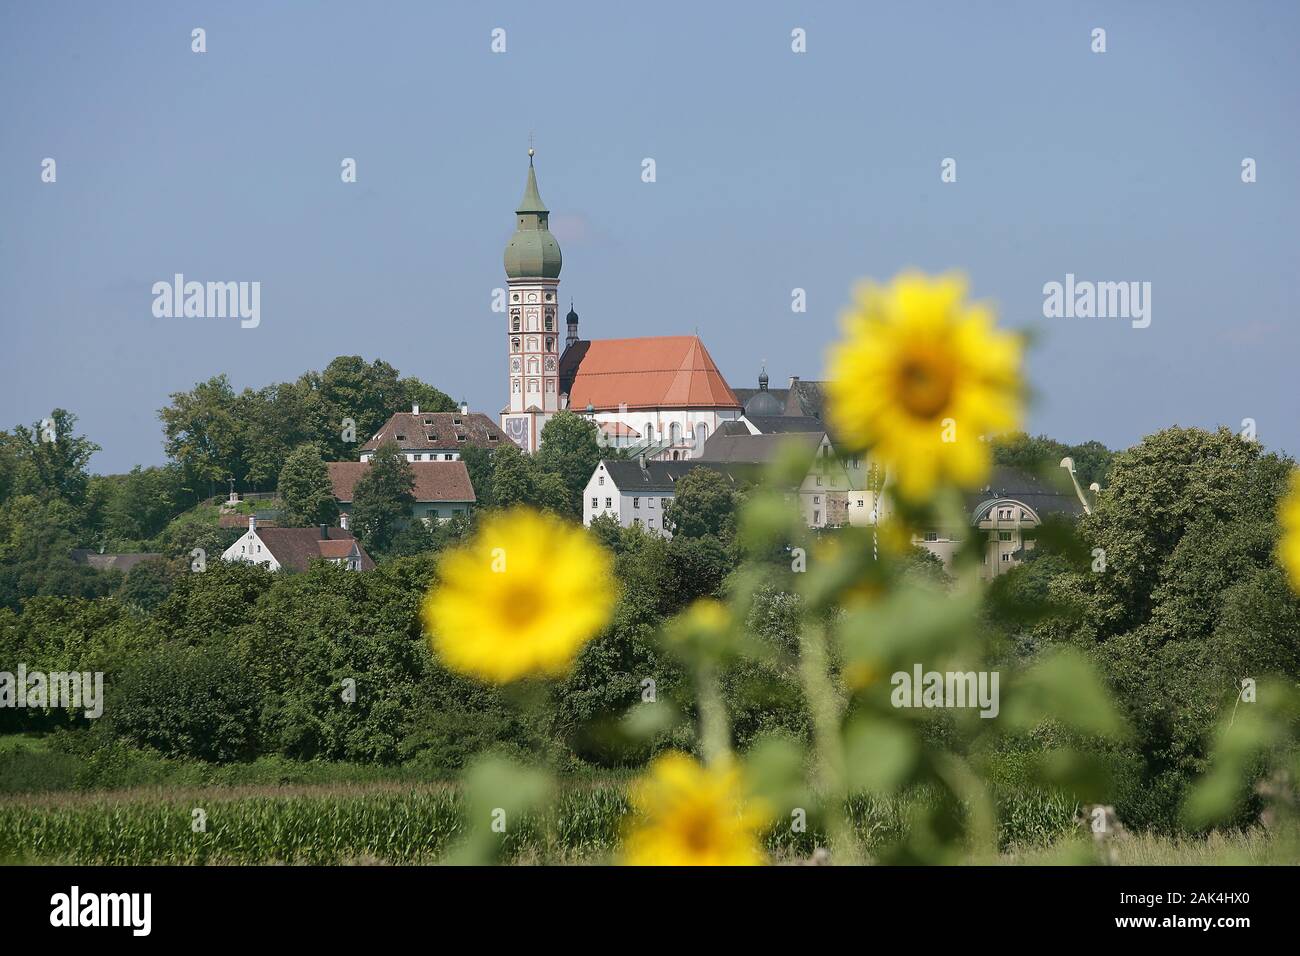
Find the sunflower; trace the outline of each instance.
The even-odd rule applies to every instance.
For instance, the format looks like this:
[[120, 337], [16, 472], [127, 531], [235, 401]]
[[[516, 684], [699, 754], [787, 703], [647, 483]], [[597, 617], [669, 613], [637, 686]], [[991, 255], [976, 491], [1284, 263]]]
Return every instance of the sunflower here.
[[585, 530], [554, 517], [520, 507], [488, 516], [470, 543], [446, 554], [439, 565], [439, 580], [424, 600], [421, 617], [433, 649], [449, 668], [500, 684], [528, 676], [564, 676], [582, 647], [608, 623], [616, 598], [610, 557]]
[[856, 304], [843, 317], [845, 336], [829, 353], [828, 419], [848, 452], [870, 450], [895, 481], [900, 494], [913, 502], [927, 499], [938, 483], [949, 480], [970, 488], [986, 479], [992, 459], [985, 435], [1019, 427], [1022, 415], [1021, 377], [1022, 342], [1018, 336], [995, 329], [995, 315], [988, 306], [966, 302], [966, 281], [955, 275], [932, 278], [908, 272], [886, 287], [866, 282], [855, 293]]
[[1282, 531], [1282, 535], [1278, 545], [1278, 558], [1289, 577], [1291, 585], [1296, 592], [1300, 594], [1300, 469], [1292, 470], [1288, 492], [1279, 504], [1279, 521]]
[[746, 802], [739, 770], [731, 762], [719, 767], [705, 767], [684, 753], [670, 752], [656, 758], [646, 776], [633, 787], [631, 798], [639, 819], [624, 841], [624, 863], [630, 865], [759, 865], [766, 861], [758, 836], [768, 816], [758, 810], [755, 802]]

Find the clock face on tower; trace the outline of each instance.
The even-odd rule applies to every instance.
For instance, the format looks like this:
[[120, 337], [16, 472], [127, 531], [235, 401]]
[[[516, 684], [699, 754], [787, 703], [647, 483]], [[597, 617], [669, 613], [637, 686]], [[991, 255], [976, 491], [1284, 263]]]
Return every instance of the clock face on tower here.
[[546, 369], [549, 373], [555, 371], [556, 366], [556, 362], [554, 358], [547, 358], [546, 363]]

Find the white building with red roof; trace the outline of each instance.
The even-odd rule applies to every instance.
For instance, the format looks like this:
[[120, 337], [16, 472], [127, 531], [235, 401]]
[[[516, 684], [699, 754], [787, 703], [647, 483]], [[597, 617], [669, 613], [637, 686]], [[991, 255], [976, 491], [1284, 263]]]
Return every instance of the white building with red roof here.
[[708, 437], [716, 432], [722, 422], [740, 419], [743, 408], [697, 334], [584, 341], [578, 337], [578, 315], [571, 307], [566, 317], [566, 336], [561, 350], [557, 308], [559, 278], [562, 262], [559, 245], [548, 229], [549, 212], [540, 199], [531, 151], [524, 196], [517, 211], [516, 229], [507, 246], [504, 259], [508, 285], [507, 322], [508, 402], [500, 414], [503, 433], [527, 451], [536, 451], [545, 422], [565, 408], [593, 419], [600, 427], [602, 440], [609, 445], [644, 450], [651, 459], [673, 460], [697, 457]]

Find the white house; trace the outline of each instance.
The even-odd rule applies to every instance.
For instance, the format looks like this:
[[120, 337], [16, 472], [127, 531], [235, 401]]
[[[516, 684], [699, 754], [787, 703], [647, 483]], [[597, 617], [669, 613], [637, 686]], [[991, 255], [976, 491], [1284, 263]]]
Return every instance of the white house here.
[[323, 525], [313, 528], [258, 527], [256, 516], [249, 516], [247, 531], [222, 554], [224, 561], [239, 561], [263, 565], [274, 571], [282, 570], [305, 571], [314, 559], [343, 566], [352, 571], [370, 570], [375, 567], [374, 562], [348, 530]]
[[410, 413], [396, 412], [360, 450], [360, 462], [369, 462], [380, 445], [389, 441], [394, 442], [408, 462], [459, 461], [463, 448], [470, 446], [491, 450], [502, 445], [509, 439], [486, 415], [472, 412], [463, 404], [458, 412], [421, 412], [419, 404], [414, 404]]
[[[476, 499], [466, 464], [461, 460], [440, 461], [415, 461], [410, 464], [414, 476], [412, 516], [428, 523], [446, 520], [456, 515], [468, 513], [475, 503]], [[356, 484], [371, 466], [369, 461], [357, 462], [329, 462], [327, 467], [339, 508], [342, 527], [348, 528], [352, 509]]]
[[635, 459], [602, 459], [596, 467], [584, 491], [583, 508], [583, 522], [589, 526], [593, 519], [602, 515], [611, 515], [624, 527], [640, 526], [649, 532], [671, 537], [671, 531], [664, 526], [665, 510], [674, 497], [676, 482], [695, 468], [710, 467], [718, 471], [737, 488], [745, 483], [745, 474], [722, 463], [707, 463], [691, 460], [666, 461], [646, 460], [643, 456]]

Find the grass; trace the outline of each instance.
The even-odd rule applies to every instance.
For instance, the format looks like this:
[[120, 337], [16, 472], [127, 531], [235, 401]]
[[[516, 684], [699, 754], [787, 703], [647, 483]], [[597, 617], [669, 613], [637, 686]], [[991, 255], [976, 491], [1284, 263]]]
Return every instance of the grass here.
[[[455, 784], [389, 783], [136, 789], [90, 793], [41, 793], [0, 798], [0, 861], [108, 865], [262, 864], [422, 864], [448, 861], [467, 832], [463, 799]], [[629, 806], [623, 782], [568, 783], [548, 812], [524, 818], [500, 838], [500, 860], [517, 864], [609, 863], [616, 858], [622, 825]], [[1138, 834], [1098, 846], [1085, 836], [1067, 835], [1048, 847], [1019, 848], [990, 859], [972, 857], [964, 862], [1030, 865], [1107, 862], [1120, 865], [1294, 864], [1300, 857], [1295, 840], [1254, 830], [1190, 840]], [[910, 808], [906, 800], [856, 801], [851, 809], [866, 852], [900, 835]], [[806, 860], [821, 839], [813, 831], [793, 838], [783, 826], [768, 836], [767, 846], [776, 863]], [[195, 809], [202, 811], [206, 830], [194, 832]]]
[[[67, 753], [40, 734], [0, 735], [0, 862], [136, 865], [225, 863], [238, 864], [438, 863], [451, 859], [467, 831], [464, 802], [457, 786], [436, 771], [415, 765], [390, 767], [263, 758], [244, 764], [217, 765], [166, 759], [138, 751], [106, 749], [84, 756]], [[964, 863], [1026, 865], [1082, 864], [1157, 865], [1293, 864], [1300, 861], [1300, 842], [1259, 829], [1195, 839], [1136, 833], [1097, 846], [1075, 821], [1078, 807], [1057, 797], [1023, 792], [1005, 784], [997, 787], [1002, 853], [989, 858], [968, 857]], [[545, 813], [523, 819], [499, 840], [500, 859], [509, 863], [604, 863], [615, 859], [626, 812], [628, 773], [563, 778], [556, 803]], [[855, 797], [849, 813], [866, 857], [901, 838], [927, 797], [913, 793], [888, 799]], [[775, 862], [806, 861], [825, 839], [813, 824], [806, 833], [795, 833], [783, 823], [767, 834], [766, 846]], [[206, 832], [193, 831], [194, 809], [204, 811]]]

